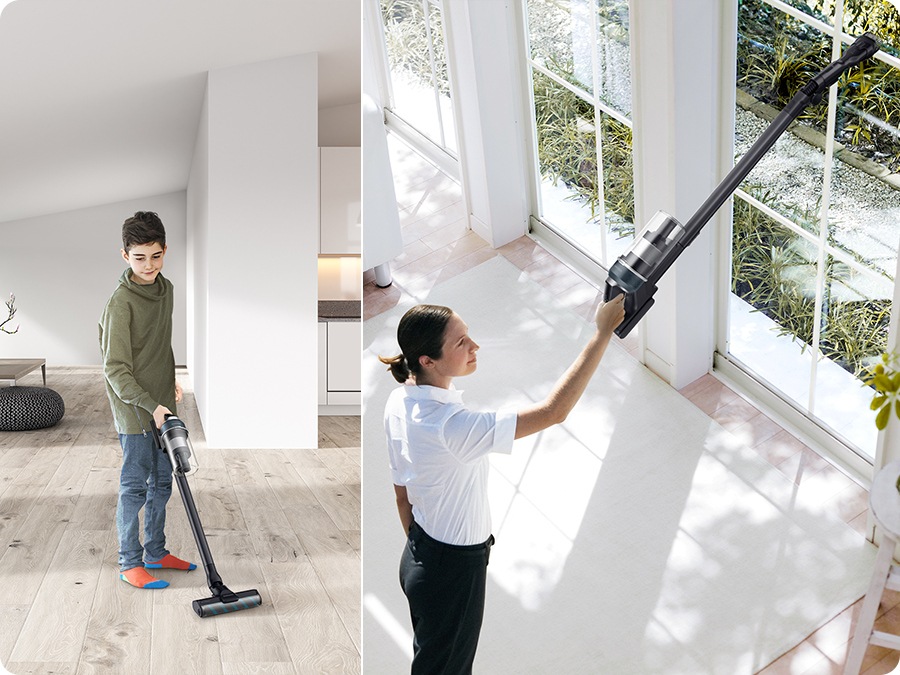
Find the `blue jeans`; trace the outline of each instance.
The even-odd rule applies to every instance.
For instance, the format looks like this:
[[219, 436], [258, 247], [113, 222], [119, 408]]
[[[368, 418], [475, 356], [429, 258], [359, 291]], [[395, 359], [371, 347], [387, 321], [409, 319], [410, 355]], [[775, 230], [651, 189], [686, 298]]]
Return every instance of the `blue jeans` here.
[[[142, 566], [144, 561], [154, 562], [169, 554], [165, 547], [165, 526], [166, 506], [172, 491], [172, 475], [169, 460], [156, 445], [153, 434], [119, 434], [123, 455], [116, 519], [119, 542], [119, 561], [120, 571]], [[139, 511], [144, 507], [144, 544], [141, 546]]]

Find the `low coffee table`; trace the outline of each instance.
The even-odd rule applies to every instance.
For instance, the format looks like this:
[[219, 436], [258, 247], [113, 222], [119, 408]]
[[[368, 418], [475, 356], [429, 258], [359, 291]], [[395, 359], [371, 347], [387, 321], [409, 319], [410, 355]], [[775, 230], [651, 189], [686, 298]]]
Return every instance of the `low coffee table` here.
[[17, 380], [22, 378], [28, 373], [40, 367], [42, 372], [43, 384], [46, 388], [46, 363], [45, 359], [0, 359], [0, 386], [15, 386]]

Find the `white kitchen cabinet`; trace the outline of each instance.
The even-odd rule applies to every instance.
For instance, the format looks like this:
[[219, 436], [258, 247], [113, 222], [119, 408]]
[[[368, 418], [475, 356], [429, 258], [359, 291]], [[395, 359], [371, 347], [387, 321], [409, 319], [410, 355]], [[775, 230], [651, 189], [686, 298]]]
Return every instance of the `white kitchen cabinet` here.
[[362, 238], [361, 215], [361, 149], [357, 147], [320, 147], [320, 254], [360, 254]]
[[319, 356], [318, 363], [318, 405], [323, 406], [328, 404], [327, 377], [327, 328], [328, 324], [325, 322], [318, 322], [318, 352]]
[[319, 323], [319, 381], [318, 398], [320, 406], [361, 406], [361, 323], [357, 321], [329, 321]]
[[328, 392], [359, 392], [361, 388], [361, 323], [356, 321], [340, 322], [327, 322], [328, 330]]

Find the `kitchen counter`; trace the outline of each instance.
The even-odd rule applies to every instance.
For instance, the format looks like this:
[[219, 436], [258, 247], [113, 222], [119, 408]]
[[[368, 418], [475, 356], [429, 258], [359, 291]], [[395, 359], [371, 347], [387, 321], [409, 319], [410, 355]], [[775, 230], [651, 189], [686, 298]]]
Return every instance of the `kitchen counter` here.
[[360, 321], [361, 317], [361, 301], [357, 300], [318, 300], [318, 315], [319, 321]]

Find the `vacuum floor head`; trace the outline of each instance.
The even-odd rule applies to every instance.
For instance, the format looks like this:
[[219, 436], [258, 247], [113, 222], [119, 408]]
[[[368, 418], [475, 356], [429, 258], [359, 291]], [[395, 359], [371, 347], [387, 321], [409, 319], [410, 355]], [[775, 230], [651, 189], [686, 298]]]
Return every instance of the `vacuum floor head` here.
[[256, 589], [234, 592], [230, 592], [193, 601], [192, 606], [197, 615], [202, 618], [253, 608], [262, 604], [260, 595]]

